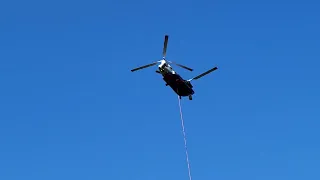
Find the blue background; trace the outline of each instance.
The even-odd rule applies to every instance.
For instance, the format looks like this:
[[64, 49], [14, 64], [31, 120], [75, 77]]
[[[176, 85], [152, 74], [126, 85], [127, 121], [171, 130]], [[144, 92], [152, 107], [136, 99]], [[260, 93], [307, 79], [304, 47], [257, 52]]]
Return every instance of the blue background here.
[[155, 71], [155, 67], [132, 73], [130, 69], [162, 59], [163, 35], [169, 34], [167, 58], [195, 69], [193, 73], [175, 66], [175, 70], [188, 80], [214, 66], [220, 67], [217, 71], [193, 82], [196, 92], [193, 102], [184, 97], [182, 104], [185, 121], [193, 180], [232, 180], [236, 179], [251, 180], [318, 180], [320, 165], [319, 123], [320, 112], [319, 53], [320, 43], [319, 2], [315, 0], [298, 1], [278, 0], [261, 1], [209, 0], [189, 1], [131, 1], [127, 0], [91, 1], [29, 1], [13, 0], [0, 2], [0, 180], [65, 180], [69, 179], [86, 180], [178, 180], [188, 179], [177, 97]]

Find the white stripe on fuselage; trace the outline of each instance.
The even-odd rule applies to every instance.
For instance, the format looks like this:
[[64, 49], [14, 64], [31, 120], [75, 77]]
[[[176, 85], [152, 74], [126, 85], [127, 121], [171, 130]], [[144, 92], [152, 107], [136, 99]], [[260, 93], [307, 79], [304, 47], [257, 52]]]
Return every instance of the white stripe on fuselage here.
[[165, 75], [168, 73], [172, 74], [176, 74], [175, 72], [169, 64], [167, 64], [165, 60], [161, 60], [161, 64], [158, 66], [161, 74], [164, 76]]

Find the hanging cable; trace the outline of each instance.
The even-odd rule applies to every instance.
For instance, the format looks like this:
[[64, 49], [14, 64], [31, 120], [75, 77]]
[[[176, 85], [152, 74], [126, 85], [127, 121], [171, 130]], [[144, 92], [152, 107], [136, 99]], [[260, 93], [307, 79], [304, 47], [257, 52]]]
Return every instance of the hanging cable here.
[[182, 128], [184, 139], [185, 148], [186, 158], [188, 170], [189, 180], [192, 180], [191, 173], [191, 171], [189, 159], [187, 147], [187, 143], [185, 130], [184, 123], [183, 115], [181, 105], [181, 100], [179, 96], [178, 97], [180, 112], [181, 122]]

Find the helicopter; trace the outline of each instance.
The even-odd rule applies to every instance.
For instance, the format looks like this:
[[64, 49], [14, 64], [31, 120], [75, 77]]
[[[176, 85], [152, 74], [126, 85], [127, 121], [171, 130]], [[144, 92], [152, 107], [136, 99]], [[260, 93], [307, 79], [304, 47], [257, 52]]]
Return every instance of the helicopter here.
[[166, 84], [164, 85], [168, 86], [169, 85], [172, 89], [179, 97], [179, 98], [188, 96], [190, 101], [191, 99], [192, 101], [192, 95], [196, 92], [193, 90], [193, 86], [191, 83], [192, 80], [196, 80], [218, 69], [219, 68], [215, 67], [195, 77], [188, 80], [183, 79], [172, 67], [170, 64], [174, 64], [180, 67], [190, 71], [194, 70], [188, 67], [174, 62], [168, 61], [166, 59], [166, 55], [168, 40], [169, 35], [165, 35], [163, 50], [163, 54], [162, 52], [163, 57], [161, 60], [136, 68], [135, 68], [130, 71], [132, 72], [153, 66], [159, 63], [158, 68], [159, 69], [154, 72], [161, 74]]

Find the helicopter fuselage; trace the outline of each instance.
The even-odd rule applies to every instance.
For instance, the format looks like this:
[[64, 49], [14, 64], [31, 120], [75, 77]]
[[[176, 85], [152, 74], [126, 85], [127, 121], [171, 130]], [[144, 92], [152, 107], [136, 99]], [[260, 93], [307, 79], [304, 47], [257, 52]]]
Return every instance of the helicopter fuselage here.
[[195, 93], [193, 89], [191, 88], [193, 88], [192, 84], [188, 81], [184, 80], [180, 75], [175, 73], [176, 74], [167, 73], [165, 74], [163, 74], [163, 79], [166, 83], [166, 85], [169, 85], [175, 93], [181, 97], [182, 96], [189, 96], [189, 99]]

